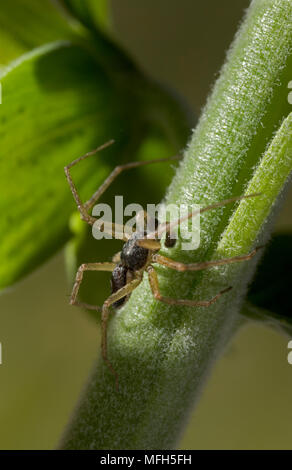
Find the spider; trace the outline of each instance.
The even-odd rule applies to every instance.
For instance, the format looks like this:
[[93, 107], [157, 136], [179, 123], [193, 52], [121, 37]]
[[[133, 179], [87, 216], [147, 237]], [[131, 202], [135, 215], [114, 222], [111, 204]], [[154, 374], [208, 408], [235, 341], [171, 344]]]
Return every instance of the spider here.
[[[180, 272], [187, 271], [197, 271], [229, 263], [239, 262], [251, 259], [261, 247], [256, 248], [246, 255], [212, 261], [208, 261], [186, 264], [174, 260], [159, 254], [161, 247], [161, 235], [165, 232], [165, 239], [164, 243], [166, 247], [173, 247], [177, 239], [171, 238], [170, 229], [197, 214], [205, 212], [245, 198], [257, 196], [259, 194], [252, 194], [244, 196], [235, 197], [204, 207], [175, 221], [159, 224], [155, 219], [155, 229], [150, 233], [138, 231], [127, 233], [124, 226], [117, 226], [116, 224], [103, 222], [101, 228], [104, 232], [113, 236], [121, 232], [124, 243], [121, 251], [113, 256], [112, 262], [85, 263], [80, 266], [77, 272], [70, 299], [70, 304], [83, 307], [101, 312], [101, 324], [102, 334], [101, 347], [102, 357], [115, 378], [116, 386], [118, 390], [118, 375], [108, 358], [107, 351], [107, 326], [111, 307], [118, 309], [127, 301], [133, 291], [142, 281], [144, 272], [147, 273], [152, 293], [155, 299], [170, 305], [178, 305], [207, 307], [214, 303], [225, 293], [229, 291], [231, 287], [224, 288], [211, 299], [198, 301], [185, 299], [175, 299], [161, 295], [157, 274], [153, 266], [157, 263]], [[127, 163], [116, 167], [87, 202], [82, 203], [70, 173], [70, 169], [84, 159], [112, 145], [114, 140], [110, 141], [76, 159], [64, 168], [67, 179], [82, 220], [93, 226], [97, 219], [90, 215], [89, 211], [114, 180], [122, 171], [146, 165], [180, 159], [180, 156], [174, 156], [162, 159]], [[111, 294], [104, 302], [102, 307], [97, 306], [78, 301], [77, 296], [85, 271], [111, 271]], [[147, 213], [143, 213], [141, 217], [147, 217]]]

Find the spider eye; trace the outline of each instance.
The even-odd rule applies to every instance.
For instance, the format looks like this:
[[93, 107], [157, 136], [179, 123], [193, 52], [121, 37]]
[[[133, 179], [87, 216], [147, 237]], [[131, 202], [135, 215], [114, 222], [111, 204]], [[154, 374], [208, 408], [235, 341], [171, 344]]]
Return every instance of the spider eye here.
[[170, 234], [171, 233], [167, 231], [166, 233], [165, 244], [164, 242], [165, 246], [165, 247], [170, 248], [174, 247], [176, 243], [176, 239], [175, 238], [171, 238]]

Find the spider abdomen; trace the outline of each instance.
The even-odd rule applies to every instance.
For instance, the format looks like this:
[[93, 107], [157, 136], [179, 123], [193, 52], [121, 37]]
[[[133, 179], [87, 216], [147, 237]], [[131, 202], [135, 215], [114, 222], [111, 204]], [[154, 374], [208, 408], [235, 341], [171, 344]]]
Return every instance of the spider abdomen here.
[[[134, 279], [134, 275], [133, 271], [126, 266], [120, 263], [121, 264], [117, 264], [112, 273], [111, 282], [111, 293], [113, 294], [118, 291], [125, 286], [131, 281]], [[130, 294], [128, 294], [114, 302], [113, 305], [114, 308], [118, 308], [124, 304], [126, 300], [130, 297]]]
[[[116, 292], [127, 284], [127, 276], [128, 268], [122, 264], [118, 264], [115, 268], [112, 273], [111, 282], [111, 292], [112, 294]], [[125, 300], [126, 300], [126, 296], [118, 300], [112, 305], [116, 308], [117, 308], [124, 304]]]

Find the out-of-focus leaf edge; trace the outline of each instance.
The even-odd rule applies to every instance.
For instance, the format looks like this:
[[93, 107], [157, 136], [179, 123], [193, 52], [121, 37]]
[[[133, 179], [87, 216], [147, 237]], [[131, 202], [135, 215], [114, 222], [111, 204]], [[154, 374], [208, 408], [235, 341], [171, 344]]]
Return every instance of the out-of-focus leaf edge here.
[[259, 266], [257, 273], [248, 293], [247, 299], [242, 308], [241, 315], [246, 319], [258, 322], [271, 327], [289, 336], [292, 336], [292, 320], [291, 297], [291, 277], [292, 255], [292, 235], [288, 234], [278, 234], [273, 237]]

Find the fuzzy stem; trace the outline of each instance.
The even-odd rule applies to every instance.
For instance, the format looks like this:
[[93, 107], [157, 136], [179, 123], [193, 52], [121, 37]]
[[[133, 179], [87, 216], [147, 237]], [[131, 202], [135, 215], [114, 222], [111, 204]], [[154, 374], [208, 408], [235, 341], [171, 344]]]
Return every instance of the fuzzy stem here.
[[[145, 276], [143, 283], [132, 295], [127, 304], [112, 320], [109, 333], [109, 355], [120, 376], [120, 392], [115, 392], [113, 378], [105, 366], [98, 363], [62, 442], [62, 448], [129, 449], [164, 449], [173, 447], [178, 440], [190, 411], [198, 396], [211, 365], [229, 339], [238, 321], [238, 312], [255, 263], [247, 262], [240, 265], [229, 265], [199, 273], [177, 273], [166, 268], [157, 268], [162, 295], [178, 298], [207, 299], [231, 284], [234, 291], [225, 295], [210, 308], [190, 308], [165, 305], [154, 300]], [[166, 199], [167, 203], [206, 204], [244, 193], [250, 180], [256, 181], [255, 169], [281, 120], [290, 113], [287, 98], [288, 70], [291, 63], [292, 29], [292, 3], [287, 0], [254, 0], [229, 52], [224, 66], [186, 152], [184, 160], [169, 189]], [[201, 246], [197, 251], [181, 251], [179, 242], [172, 250], [163, 250], [168, 256], [186, 262], [210, 259], [231, 250], [234, 256], [251, 248], [261, 229], [264, 220], [291, 169], [287, 163], [287, 154], [280, 151], [285, 145], [273, 147], [275, 140], [269, 150], [271, 159], [266, 158], [267, 168], [276, 176], [270, 181], [274, 189], [265, 196], [266, 208], [260, 217], [255, 217], [255, 225], [231, 248], [229, 219], [234, 211], [234, 205], [206, 213], [201, 219]], [[245, 202], [244, 208], [252, 218], [261, 209], [262, 199], [256, 198]], [[234, 215], [236, 233], [241, 234], [245, 227], [245, 219]], [[286, 138], [282, 131], [281, 138]]]

